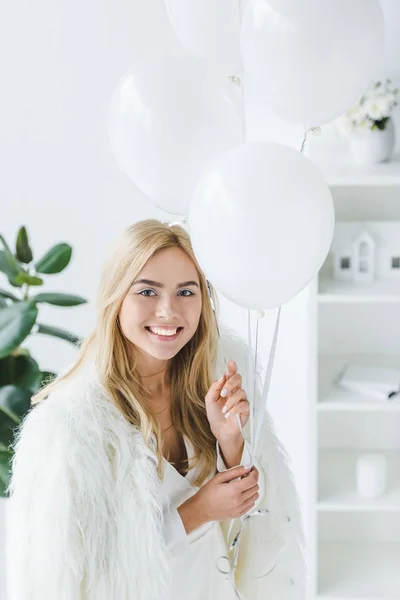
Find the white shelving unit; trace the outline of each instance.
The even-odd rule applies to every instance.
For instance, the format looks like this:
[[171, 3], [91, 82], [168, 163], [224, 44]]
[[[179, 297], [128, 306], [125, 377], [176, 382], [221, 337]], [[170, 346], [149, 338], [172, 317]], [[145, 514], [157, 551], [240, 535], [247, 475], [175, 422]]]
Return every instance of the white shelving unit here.
[[385, 187], [390, 186], [400, 186], [400, 156], [395, 156], [391, 162], [374, 165], [365, 167], [352, 165], [350, 163], [333, 165], [324, 171], [327, 183], [332, 187], [369, 186]]
[[[334, 384], [346, 363], [400, 367], [400, 284], [377, 281], [372, 284], [351, 286], [332, 280], [330, 263], [328, 259], [320, 274], [315, 298], [317, 317], [318, 358], [316, 396], [313, 408], [317, 434], [314, 517], [315, 521], [315, 538], [312, 550], [312, 598], [323, 600], [400, 600], [400, 395], [387, 402], [338, 389]], [[350, 165], [333, 167], [324, 173], [333, 193], [337, 221], [381, 220], [400, 221], [400, 157], [391, 163], [367, 168], [358, 168]], [[358, 494], [356, 486], [356, 457], [365, 452], [380, 452], [387, 458], [388, 478], [386, 492], [377, 500], [366, 500]]]

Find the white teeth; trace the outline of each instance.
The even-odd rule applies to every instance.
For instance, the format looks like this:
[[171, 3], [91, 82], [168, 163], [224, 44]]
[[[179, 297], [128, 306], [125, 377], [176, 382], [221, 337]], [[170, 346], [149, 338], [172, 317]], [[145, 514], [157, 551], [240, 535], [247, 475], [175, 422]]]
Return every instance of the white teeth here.
[[171, 330], [167, 330], [156, 328], [149, 327], [150, 331], [158, 335], [168, 336], [172, 336], [176, 334], [177, 333], [177, 329]]

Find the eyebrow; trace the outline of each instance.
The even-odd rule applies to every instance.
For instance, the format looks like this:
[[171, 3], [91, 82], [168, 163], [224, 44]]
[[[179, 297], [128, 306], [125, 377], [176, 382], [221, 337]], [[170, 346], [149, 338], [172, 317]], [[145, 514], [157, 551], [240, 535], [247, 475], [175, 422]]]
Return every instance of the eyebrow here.
[[[144, 284], [150, 285], [154, 287], [162, 288], [166, 287], [162, 283], [147, 279], [137, 279], [133, 284], [133, 285]], [[176, 288], [178, 289], [178, 288], [190, 286], [195, 286], [199, 287], [199, 285], [196, 281], [192, 280], [193, 281], [188, 281], [177, 284]]]

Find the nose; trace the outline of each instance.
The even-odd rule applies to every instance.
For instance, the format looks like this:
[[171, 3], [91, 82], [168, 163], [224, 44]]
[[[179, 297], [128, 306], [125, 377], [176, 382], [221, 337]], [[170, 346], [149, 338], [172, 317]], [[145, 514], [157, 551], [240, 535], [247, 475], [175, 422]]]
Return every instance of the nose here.
[[169, 320], [178, 319], [179, 317], [174, 297], [171, 297], [167, 295], [165, 296], [161, 296], [157, 303], [156, 310], [156, 314], [157, 318], [161, 318], [165, 320]]

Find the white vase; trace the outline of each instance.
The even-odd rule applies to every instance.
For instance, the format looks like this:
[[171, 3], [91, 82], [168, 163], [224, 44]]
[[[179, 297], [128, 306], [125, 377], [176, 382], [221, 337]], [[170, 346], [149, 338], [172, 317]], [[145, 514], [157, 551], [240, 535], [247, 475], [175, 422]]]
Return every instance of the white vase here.
[[395, 143], [395, 130], [393, 120], [389, 118], [383, 130], [372, 130], [368, 129], [355, 132], [350, 136], [349, 143], [350, 150], [355, 163], [361, 165], [366, 165], [389, 161], [392, 155]]

